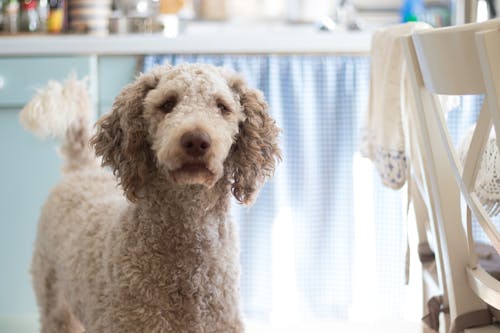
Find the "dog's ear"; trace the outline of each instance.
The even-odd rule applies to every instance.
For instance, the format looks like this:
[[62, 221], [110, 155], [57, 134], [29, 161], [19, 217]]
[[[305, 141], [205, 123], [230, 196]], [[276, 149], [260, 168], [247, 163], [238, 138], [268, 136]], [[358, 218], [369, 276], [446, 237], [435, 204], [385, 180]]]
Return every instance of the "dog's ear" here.
[[124, 87], [114, 102], [110, 113], [102, 117], [96, 124], [97, 130], [91, 141], [97, 156], [102, 156], [102, 165], [111, 167], [124, 191], [127, 198], [132, 202], [137, 201], [144, 186], [148, 181], [151, 171], [155, 164], [154, 157], [147, 139], [147, 128], [143, 116], [143, 101], [148, 91], [154, 88], [158, 83], [161, 71], [165, 68], [157, 68], [146, 74], [141, 74], [134, 83]]
[[237, 140], [233, 146], [230, 157], [232, 184], [232, 192], [235, 198], [240, 202], [246, 205], [252, 204], [256, 197], [260, 188], [268, 178], [272, 176], [277, 162], [281, 161], [281, 153], [278, 142], [278, 139], [280, 131], [275, 122], [267, 112], [268, 106], [264, 99], [262, 92], [248, 87], [240, 76], [230, 73], [228, 81], [231, 88], [239, 95], [240, 103], [247, 118], [241, 123]]

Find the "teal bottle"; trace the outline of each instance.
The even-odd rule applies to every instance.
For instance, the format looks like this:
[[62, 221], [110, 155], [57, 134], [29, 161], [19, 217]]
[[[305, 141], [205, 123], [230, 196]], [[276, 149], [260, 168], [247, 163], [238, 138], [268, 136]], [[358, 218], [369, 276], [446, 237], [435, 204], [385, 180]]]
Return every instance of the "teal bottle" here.
[[403, 7], [402, 5], [400, 13], [401, 15], [401, 21], [404, 22], [409, 22], [420, 21], [422, 17], [422, 15], [424, 11], [424, 0], [404, 0]]

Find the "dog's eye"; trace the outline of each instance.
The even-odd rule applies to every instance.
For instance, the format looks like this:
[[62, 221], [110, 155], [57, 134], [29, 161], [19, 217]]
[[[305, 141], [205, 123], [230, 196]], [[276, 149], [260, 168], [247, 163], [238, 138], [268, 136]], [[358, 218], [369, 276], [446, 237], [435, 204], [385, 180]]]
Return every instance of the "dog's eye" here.
[[177, 103], [177, 98], [175, 97], [169, 97], [161, 106], [161, 108], [162, 112], [166, 114], [171, 112], [173, 110]]
[[223, 115], [227, 114], [231, 112], [229, 108], [222, 102], [218, 102], [217, 105], [217, 107]]

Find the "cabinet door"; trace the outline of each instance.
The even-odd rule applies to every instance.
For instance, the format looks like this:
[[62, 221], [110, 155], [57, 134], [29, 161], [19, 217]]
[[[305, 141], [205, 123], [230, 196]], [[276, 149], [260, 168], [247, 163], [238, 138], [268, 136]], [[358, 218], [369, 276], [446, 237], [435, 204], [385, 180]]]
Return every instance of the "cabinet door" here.
[[90, 75], [91, 59], [87, 57], [6, 57], [0, 59], [0, 107], [5, 107], [22, 106], [29, 100], [37, 88], [43, 87], [49, 80], [61, 80], [67, 78], [70, 74], [74, 74], [79, 78]]
[[137, 69], [138, 59], [134, 56], [108, 56], [104, 57], [100, 57], [98, 64], [99, 80], [98, 84], [99, 88], [99, 115], [102, 115], [110, 110], [114, 100], [124, 86], [132, 82], [137, 74]]
[[[0, 165], [1, 182], [0, 191], [0, 209], [1, 213], [0, 228], [0, 264], [2, 268], [0, 275], [0, 316], [15, 316], [28, 313], [36, 313], [36, 309], [29, 272], [29, 268], [39, 212], [50, 189], [60, 177], [59, 172], [62, 164], [56, 150], [55, 141], [41, 141], [23, 129], [18, 120], [19, 109], [0, 109], [0, 150], [2, 158]], [[2, 327], [0, 321], [0, 332]]]
[[[29, 269], [39, 212], [50, 190], [60, 177], [61, 160], [58, 155], [55, 140], [41, 141], [23, 129], [18, 120], [19, 113], [23, 106], [33, 95], [37, 87], [43, 87], [48, 80], [55, 79], [60, 80], [66, 78], [71, 73], [75, 73], [79, 78], [90, 75], [92, 81], [91, 59], [87, 57], [42, 57], [40, 58], [0, 58], [0, 179], [0, 328], [0, 332], [24, 332], [22, 327], [28, 327], [37, 321], [27, 320], [36, 318], [37, 310], [31, 284]], [[22, 326], [16, 326], [18, 322]]]

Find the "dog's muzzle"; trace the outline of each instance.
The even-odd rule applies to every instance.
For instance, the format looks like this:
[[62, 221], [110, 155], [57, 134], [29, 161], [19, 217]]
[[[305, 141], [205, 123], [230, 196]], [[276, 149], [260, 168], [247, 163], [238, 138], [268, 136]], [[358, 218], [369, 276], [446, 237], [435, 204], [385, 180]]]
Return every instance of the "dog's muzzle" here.
[[212, 140], [209, 134], [204, 131], [199, 129], [194, 129], [196, 130], [188, 131], [181, 136], [178, 143], [183, 155], [180, 159], [180, 163], [177, 168], [170, 170], [170, 174], [173, 180], [179, 184], [203, 184], [209, 187], [213, 186], [219, 177], [220, 176], [217, 170], [212, 169], [211, 160]]

